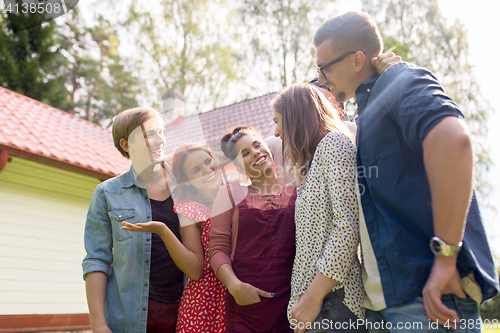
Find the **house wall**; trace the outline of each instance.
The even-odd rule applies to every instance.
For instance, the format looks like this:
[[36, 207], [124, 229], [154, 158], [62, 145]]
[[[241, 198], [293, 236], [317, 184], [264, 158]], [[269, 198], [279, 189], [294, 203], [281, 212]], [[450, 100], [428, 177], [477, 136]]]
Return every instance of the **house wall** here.
[[14, 157], [0, 176], [0, 315], [25, 314], [59, 314], [88, 313], [86, 302], [84, 283], [82, 279], [81, 262], [85, 254], [83, 242], [83, 236], [86, 214], [94, 188], [101, 181], [97, 179]]

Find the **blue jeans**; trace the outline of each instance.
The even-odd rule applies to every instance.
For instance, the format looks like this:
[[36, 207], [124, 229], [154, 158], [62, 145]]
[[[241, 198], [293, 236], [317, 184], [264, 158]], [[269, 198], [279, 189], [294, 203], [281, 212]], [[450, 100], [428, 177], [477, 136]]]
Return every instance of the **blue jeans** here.
[[462, 333], [463, 332], [481, 332], [481, 328], [482, 324], [479, 312], [478, 304], [472, 298], [459, 298], [453, 295], [443, 295], [442, 300], [444, 305], [456, 311], [458, 316], [461, 320], [457, 323], [457, 330], [436, 325], [438, 324], [429, 320], [425, 311], [422, 297], [418, 297], [414, 300], [404, 304], [397, 306], [390, 307], [380, 311], [375, 311], [367, 310], [366, 316], [367, 322], [367, 327], [370, 333], [378, 333], [401, 332], [409, 333], [416, 332], [420, 333], [425, 332], [439, 333], [446, 332]]
[[344, 296], [344, 288], [331, 292], [324, 298], [324, 299], [321, 311], [319, 315], [313, 324], [313, 329], [307, 329], [306, 332], [311, 333], [336, 333], [340, 332], [345, 333], [368, 333], [364, 325], [364, 320], [359, 318], [343, 304]]

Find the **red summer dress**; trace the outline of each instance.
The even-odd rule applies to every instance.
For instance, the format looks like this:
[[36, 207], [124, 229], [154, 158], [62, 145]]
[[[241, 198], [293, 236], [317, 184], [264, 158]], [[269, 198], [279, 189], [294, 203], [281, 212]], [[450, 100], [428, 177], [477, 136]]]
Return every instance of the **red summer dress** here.
[[204, 260], [203, 275], [199, 281], [190, 280], [185, 288], [180, 301], [177, 320], [176, 333], [216, 333], [225, 332], [225, 297], [226, 291], [225, 287], [218, 279], [209, 263], [209, 237], [211, 220], [209, 208], [199, 203], [193, 201], [181, 202], [175, 200], [174, 209], [176, 213], [184, 215], [194, 221], [200, 221], [201, 235], [201, 239], [204, 250]]

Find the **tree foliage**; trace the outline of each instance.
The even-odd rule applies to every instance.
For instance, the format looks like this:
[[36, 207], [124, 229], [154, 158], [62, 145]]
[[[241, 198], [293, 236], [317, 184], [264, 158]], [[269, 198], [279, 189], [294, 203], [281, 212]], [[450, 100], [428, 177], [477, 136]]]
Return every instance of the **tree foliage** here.
[[93, 25], [89, 26], [83, 21], [76, 7], [69, 15], [64, 25], [60, 27], [61, 36], [60, 41], [63, 46], [68, 60], [67, 75], [67, 85], [70, 90], [71, 99], [75, 105], [74, 112], [89, 121], [98, 122], [111, 118], [120, 111], [137, 106], [137, 96], [139, 92], [139, 82], [125, 66], [123, 61], [117, 50], [119, 43], [116, 30], [102, 15], [97, 16]]
[[[497, 296], [496, 298], [488, 300], [483, 304], [480, 307], [481, 318], [484, 320], [487, 319], [492, 323], [492, 320], [496, 319], [496, 320], [500, 321], [500, 296]], [[497, 262], [497, 268], [498, 274], [500, 277], [500, 258], [499, 256], [495, 256], [496, 264]], [[486, 328], [488, 328], [487, 325]], [[499, 282], [500, 284], [500, 279]]]
[[263, 87], [274, 90], [299, 82], [311, 79], [315, 76], [315, 53], [312, 43], [312, 38], [316, 30], [322, 22], [335, 12], [334, 1], [325, 1], [319, 6], [317, 1], [307, 0], [239, 0], [238, 10], [244, 23], [242, 28], [248, 41], [248, 45], [245, 62], [252, 65], [248, 67], [253, 70], [253, 79], [259, 84], [254, 84], [255, 88]]
[[130, 6], [128, 19], [125, 24], [134, 37], [142, 63], [142, 72], [148, 82], [148, 89], [154, 92], [152, 97], [157, 100], [165, 92], [176, 89], [183, 93], [188, 102], [188, 112], [200, 112], [207, 108], [218, 106], [227, 95], [229, 83], [234, 81], [238, 78], [236, 68], [238, 56], [233, 47], [235, 36], [231, 31], [231, 15], [223, 0], [163, 0], [159, 1], [133, 1]]
[[[6, 16], [0, 17], [0, 84], [7, 88], [55, 107], [83, 117], [96, 123], [110, 118], [125, 109], [137, 106], [136, 98], [139, 93], [139, 81], [126, 68], [123, 60], [116, 50], [119, 44], [115, 28], [101, 16], [96, 17], [94, 24], [86, 24], [81, 18], [77, 7], [64, 16], [63, 24], [56, 24], [55, 20], [37, 26], [43, 18], [41, 15], [24, 16], [17, 19], [11, 15], [8, 21]], [[23, 25], [36, 26], [23, 31]], [[14, 34], [14, 30], [20, 31]], [[17, 25], [15, 30], [13, 25]]]
[[[61, 50], [56, 38], [57, 27], [54, 21], [40, 25], [43, 17], [39, 15], [17, 17], [11, 14], [9, 21], [4, 11], [0, 16], [0, 85], [11, 90], [61, 109], [68, 110], [73, 107], [67, 90], [64, 85], [66, 78], [63, 68], [68, 61], [60, 54]], [[26, 26], [36, 26], [30, 29], [22, 30]], [[14, 34], [14, 30], [20, 31]]]
[[489, 191], [489, 185], [486, 180], [486, 172], [491, 162], [485, 143], [487, 136], [487, 120], [491, 112], [490, 104], [481, 96], [480, 88], [475, 79], [473, 69], [468, 60], [469, 53], [465, 26], [457, 21], [452, 24], [448, 23], [439, 10], [437, 0], [362, 0], [363, 10], [370, 13], [376, 20], [387, 47], [398, 45], [396, 53], [402, 56], [405, 60], [427, 68], [433, 72], [444, 86], [449, 96], [456, 102], [466, 118], [473, 134], [476, 162], [476, 188], [484, 197]]

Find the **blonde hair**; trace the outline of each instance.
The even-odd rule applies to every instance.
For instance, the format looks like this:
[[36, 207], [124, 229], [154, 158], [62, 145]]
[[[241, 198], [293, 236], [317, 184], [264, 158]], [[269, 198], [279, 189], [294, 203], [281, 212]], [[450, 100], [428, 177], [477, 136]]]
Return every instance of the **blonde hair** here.
[[354, 138], [352, 134], [339, 118], [338, 111], [327, 99], [321, 91], [313, 85], [305, 83], [301, 84], [295, 84], [281, 91], [270, 103], [272, 108], [278, 113], [282, 115], [282, 133], [283, 157], [288, 159], [290, 167], [289, 172], [297, 174], [301, 177], [306, 177], [308, 166], [312, 162], [317, 144], [321, 141], [324, 136], [333, 131], [338, 131], [344, 134], [354, 142]]
[[159, 112], [152, 108], [148, 107], [139, 107], [123, 111], [113, 118], [112, 134], [115, 147], [119, 150], [122, 155], [127, 158], [131, 158], [128, 153], [121, 148], [120, 142], [122, 138], [128, 141], [129, 137], [133, 130], [145, 123], [147, 121], [161, 115]]

